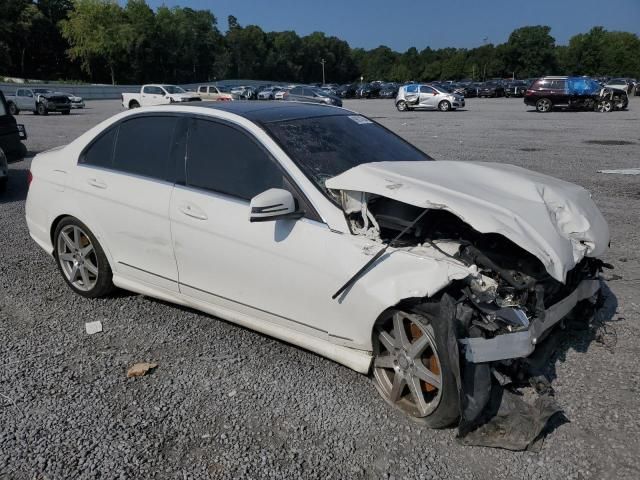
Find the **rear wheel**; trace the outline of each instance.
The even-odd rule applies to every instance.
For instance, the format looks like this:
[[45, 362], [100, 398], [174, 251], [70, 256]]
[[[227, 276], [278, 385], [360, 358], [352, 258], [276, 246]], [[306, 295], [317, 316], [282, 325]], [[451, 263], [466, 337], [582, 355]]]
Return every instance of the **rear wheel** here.
[[553, 105], [550, 99], [546, 98], [540, 98], [536, 103], [536, 109], [538, 112], [545, 113], [550, 112], [552, 109]]
[[396, 104], [398, 111], [402, 111], [400, 112], [406, 111], [408, 110], [408, 106], [406, 102], [402, 100]]
[[140, 107], [140, 104], [136, 101], [131, 101], [129, 105], [130, 110], [131, 109], [138, 108]]
[[438, 109], [441, 111], [445, 112], [450, 110], [451, 108], [451, 104], [449, 101], [443, 100], [438, 105]]
[[459, 416], [459, 400], [455, 378], [447, 354], [447, 334], [446, 323], [438, 319], [397, 310], [389, 310], [376, 326], [373, 341], [374, 352], [373, 381], [378, 391], [386, 402], [407, 414], [412, 418], [425, 424], [432, 428], [443, 428], [454, 422]]
[[11, 102], [8, 103], [9, 113], [14, 116], [19, 114], [19, 110], [16, 105], [15, 103]]
[[60, 271], [67, 284], [78, 294], [90, 298], [100, 297], [108, 294], [115, 288], [112, 282], [112, 271], [103, 250], [92, 232], [80, 221], [72, 217], [67, 217], [58, 224], [54, 233], [55, 257]]
[[48, 113], [48, 111], [46, 107], [43, 103], [38, 103], [37, 107], [36, 108], [36, 112], [40, 115], [47, 115]]

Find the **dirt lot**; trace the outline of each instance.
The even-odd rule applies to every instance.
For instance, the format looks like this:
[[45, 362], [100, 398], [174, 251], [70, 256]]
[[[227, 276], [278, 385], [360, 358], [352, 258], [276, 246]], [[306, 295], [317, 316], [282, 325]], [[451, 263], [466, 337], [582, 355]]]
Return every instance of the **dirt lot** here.
[[[0, 479], [143, 478], [197, 479], [204, 478], [271, 478], [640, 479], [640, 344], [640, 267], [638, 215], [640, 204], [640, 177], [598, 174], [597, 169], [640, 167], [640, 98], [634, 97], [629, 111], [604, 114], [585, 112], [536, 113], [525, 108], [521, 99], [469, 99], [466, 111], [397, 113], [391, 100], [347, 101], [345, 106], [372, 117], [439, 159], [512, 163], [588, 187], [609, 222], [612, 235], [611, 248], [605, 259], [616, 267], [606, 274], [609, 290], [605, 329], [568, 332], [547, 370], [569, 422], [557, 426], [546, 439], [540, 452], [515, 452], [457, 445], [454, 429], [430, 431], [407, 420], [380, 400], [368, 378], [313, 354], [200, 313], [124, 292], [110, 299], [88, 300], [72, 294], [59, 276], [53, 261], [29, 239], [24, 219], [28, 159], [11, 165], [9, 188], [0, 201]], [[101, 101], [66, 116], [21, 114], [17, 119], [27, 127], [30, 154], [65, 143], [121, 109], [117, 101]], [[160, 365], [153, 375], [127, 380], [126, 367], [137, 361], [154, 361]], [[101, 319], [105, 332], [91, 336], [84, 334], [84, 322]]]

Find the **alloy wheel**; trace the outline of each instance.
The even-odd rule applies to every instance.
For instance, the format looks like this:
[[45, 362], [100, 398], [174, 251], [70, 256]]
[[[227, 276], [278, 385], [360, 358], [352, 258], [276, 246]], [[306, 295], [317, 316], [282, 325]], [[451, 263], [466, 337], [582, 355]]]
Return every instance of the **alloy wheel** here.
[[439, 404], [442, 395], [443, 381], [441, 365], [431, 327], [420, 321], [421, 317], [397, 311], [377, 327], [374, 341], [376, 352], [373, 372], [376, 386], [386, 401], [397, 406], [414, 417], [426, 417], [435, 411]]
[[57, 258], [64, 275], [72, 286], [81, 291], [89, 291], [95, 287], [98, 280], [98, 258], [94, 247], [89, 236], [83, 229], [76, 225], [66, 225], [60, 232], [57, 239]]
[[538, 100], [538, 101], [536, 105], [537, 111], [545, 113], [550, 111], [552, 106], [551, 101], [545, 98]]

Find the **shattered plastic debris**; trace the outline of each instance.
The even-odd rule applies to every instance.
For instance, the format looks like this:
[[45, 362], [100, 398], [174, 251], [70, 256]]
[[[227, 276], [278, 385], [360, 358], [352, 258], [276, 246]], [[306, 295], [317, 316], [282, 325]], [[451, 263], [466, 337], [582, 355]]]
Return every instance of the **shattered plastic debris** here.
[[639, 175], [640, 173], [640, 168], [632, 168], [628, 169], [618, 169], [602, 170], [598, 170], [598, 173], [609, 174], [633, 175]]
[[137, 363], [130, 367], [127, 372], [127, 376], [128, 378], [144, 376], [150, 371], [156, 368], [159, 365], [155, 363], [140, 362], [142, 363]]
[[91, 335], [97, 333], [99, 333], [103, 331], [103, 329], [101, 321], [93, 321], [91, 322], [86, 322], [85, 324], [85, 328], [86, 334]]

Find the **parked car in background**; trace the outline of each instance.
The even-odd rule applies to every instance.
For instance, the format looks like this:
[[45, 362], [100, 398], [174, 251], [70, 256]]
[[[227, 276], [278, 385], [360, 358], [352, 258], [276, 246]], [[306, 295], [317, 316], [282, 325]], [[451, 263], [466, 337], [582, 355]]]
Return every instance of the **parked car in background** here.
[[272, 86], [264, 89], [258, 92], [257, 97], [258, 100], [275, 100], [276, 96], [277, 93], [283, 90], [281, 87], [276, 86]]
[[478, 97], [479, 90], [482, 84], [478, 82], [471, 82], [473, 83], [468, 84], [463, 87], [464, 95], [467, 98]]
[[586, 77], [549, 76], [535, 80], [525, 93], [524, 103], [529, 106], [534, 106], [538, 112], [546, 113], [559, 108], [565, 109], [596, 110], [607, 112], [624, 109], [628, 107], [628, 94], [623, 90], [602, 86], [596, 80]]
[[[587, 190], [576, 185], [512, 165], [480, 162], [437, 161], [374, 121], [344, 108], [274, 101], [253, 106], [243, 102], [209, 102], [178, 107], [166, 105], [142, 111], [126, 111], [107, 119], [64, 147], [37, 154], [31, 164], [31, 179], [25, 205], [26, 224], [31, 238], [53, 259], [63, 283], [76, 295], [92, 298], [108, 296], [116, 287], [198, 310], [310, 350], [370, 376], [381, 397], [392, 407], [432, 428], [447, 427], [459, 418], [463, 402], [481, 407], [466, 409], [465, 421], [476, 421], [502, 384], [493, 378], [516, 378], [531, 366], [524, 362], [582, 301], [593, 300], [604, 286], [600, 275], [610, 239], [607, 224]], [[297, 372], [308, 376], [306, 386], [315, 382], [319, 365]], [[225, 340], [231, 353], [242, 347], [231, 331]], [[238, 363], [236, 372], [254, 365]], [[104, 298], [102, 305], [118, 300]], [[46, 281], [34, 275], [32, 282]]]
[[342, 100], [338, 97], [329, 94], [317, 87], [307, 86], [297, 86], [286, 92], [283, 99], [289, 101], [309, 102], [327, 104], [327, 105], [342, 106]]
[[378, 98], [381, 88], [381, 84], [376, 82], [366, 83], [359, 86], [356, 91], [356, 98], [364, 98], [369, 99], [374, 98]]
[[85, 108], [85, 103], [82, 97], [72, 94], [66, 94], [69, 99], [71, 103], [71, 108], [74, 109], [80, 109]]
[[529, 84], [528, 82], [521, 80], [507, 82], [504, 88], [504, 93], [506, 97], [524, 97]]
[[27, 138], [25, 129], [23, 125], [18, 125], [15, 118], [9, 113], [9, 109], [5, 97], [0, 90], [0, 192], [6, 188], [9, 172], [7, 163], [9, 159], [14, 160], [22, 159], [26, 153], [26, 148], [22, 142]]
[[356, 84], [345, 84], [338, 87], [336, 91], [337, 95], [341, 98], [349, 99], [351, 98], [355, 98], [358, 87]]
[[505, 97], [505, 89], [501, 82], [494, 81], [490, 81], [482, 83], [478, 90], [478, 97]]
[[197, 93], [199, 97], [203, 100], [218, 101], [230, 101], [234, 100], [234, 96], [230, 93], [224, 92], [220, 90], [217, 86], [209, 85], [202, 85], [197, 87]]
[[395, 98], [397, 95], [399, 88], [398, 84], [394, 83], [389, 83], [382, 85], [379, 93], [379, 97], [382, 98]]
[[243, 100], [250, 100], [256, 98], [257, 92], [255, 88], [248, 86], [236, 86], [231, 89], [231, 93], [237, 96]]
[[274, 100], [283, 100], [288, 93], [293, 87], [283, 87], [274, 93]]
[[400, 87], [395, 102], [396, 106], [399, 111], [406, 111], [416, 109], [423, 109], [447, 111], [465, 107], [465, 99], [461, 96], [447, 91], [440, 87], [428, 84], [413, 84]]
[[71, 102], [67, 94], [57, 92], [44, 88], [19, 88], [14, 95], [5, 96], [9, 108], [9, 112], [13, 115], [17, 115], [22, 111], [29, 111], [39, 115], [46, 115], [50, 112], [59, 112], [64, 115], [69, 114], [72, 107]]
[[188, 92], [181, 87], [175, 85], [161, 84], [148, 84], [141, 87], [140, 93], [121, 93], [122, 106], [127, 109], [137, 108], [143, 106], [149, 106], [188, 102], [201, 101], [202, 99], [196, 92]]
[[614, 78], [605, 83], [605, 87], [617, 89], [622, 90], [629, 95], [633, 94], [635, 89], [635, 85], [631, 78]]

